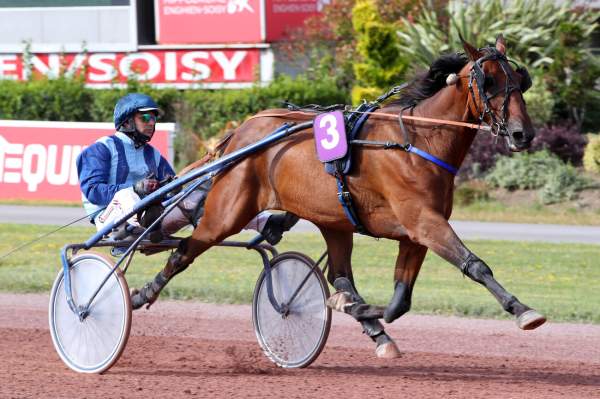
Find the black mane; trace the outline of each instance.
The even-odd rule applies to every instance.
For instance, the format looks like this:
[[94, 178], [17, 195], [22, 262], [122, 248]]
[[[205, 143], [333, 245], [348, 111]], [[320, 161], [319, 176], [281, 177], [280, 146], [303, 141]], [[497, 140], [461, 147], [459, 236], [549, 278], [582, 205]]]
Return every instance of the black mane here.
[[399, 105], [403, 107], [411, 107], [416, 105], [421, 101], [432, 96], [440, 90], [446, 85], [446, 78], [451, 73], [458, 73], [468, 62], [467, 58], [464, 54], [457, 53], [442, 55], [432, 63], [428, 71], [417, 76], [413, 80], [401, 93], [399, 99], [393, 101], [388, 105]]

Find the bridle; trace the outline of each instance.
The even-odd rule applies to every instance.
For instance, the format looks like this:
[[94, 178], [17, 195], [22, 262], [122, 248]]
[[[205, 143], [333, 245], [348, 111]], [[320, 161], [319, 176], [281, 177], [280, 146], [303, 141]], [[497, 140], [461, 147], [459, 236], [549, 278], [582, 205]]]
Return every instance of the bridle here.
[[[508, 58], [494, 47], [488, 47], [479, 50], [488, 53], [474, 61], [469, 73], [469, 82], [468, 86], [471, 96], [471, 100], [478, 115], [480, 125], [488, 116], [492, 135], [499, 136], [509, 136], [507, 123], [508, 113], [508, 105], [510, 100], [510, 96], [513, 91], [517, 91], [522, 95], [531, 85], [531, 79], [526, 69], [515, 64], [516, 68], [516, 73], [520, 74], [522, 78], [521, 85], [517, 85], [510, 76], [511, 69], [509, 62]], [[482, 65], [487, 61], [497, 61], [506, 77], [504, 86], [489, 94], [486, 88], [486, 76]], [[505, 95], [504, 96], [499, 118], [491, 107], [490, 100], [501, 94]], [[482, 110], [475, 99], [474, 84], [476, 84], [480, 100], [483, 105]]]

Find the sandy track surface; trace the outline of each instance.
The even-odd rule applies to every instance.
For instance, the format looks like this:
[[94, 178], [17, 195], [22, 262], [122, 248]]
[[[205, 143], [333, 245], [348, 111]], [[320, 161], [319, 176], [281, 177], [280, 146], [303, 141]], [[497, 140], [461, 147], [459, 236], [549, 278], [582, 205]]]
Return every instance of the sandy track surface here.
[[308, 369], [288, 370], [277, 368], [262, 353], [253, 332], [250, 305], [217, 305], [189, 302], [159, 301], [150, 309], [134, 312], [132, 333], [124, 353], [116, 365], [103, 375], [83, 375], [70, 371], [61, 361], [53, 348], [47, 325], [47, 296], [0, 294], [0, 351], [3, 360], [0, 364], [0, 398], [163, 398], [212, 397], [225, 398], [366, 398], [600, 398], [600, 326], [550, 323], [532, 332], [519, 331], [512, 321], [479, 320], [450, 317], [408, 315], [386, 328], [403, 352], [401, 358], [390, 360], [375, 359], [373, 345], [361, 332], [360, 326], [346, 315], [335, 314], [328, 342], [320, 357]]

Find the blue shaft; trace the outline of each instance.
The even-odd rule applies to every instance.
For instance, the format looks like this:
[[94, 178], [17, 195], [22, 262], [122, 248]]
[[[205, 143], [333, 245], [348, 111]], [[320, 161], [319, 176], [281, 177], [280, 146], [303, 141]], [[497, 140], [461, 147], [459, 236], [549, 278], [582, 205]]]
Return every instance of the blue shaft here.
[[84, 249], [90, 249], [105, 236], [111, 232], [115, 227], [120, 225], [152, 203], [160, 201], [167, 194], [193, 180], [213, 171], [220, 171], [250, 154], [254, 153], [291, 134], [312, 127], [313, 121], [307, 122], [290, 127], [287, 123], [277, 129], [269, 135], [258, 141], [224, 156], [217, 160], [192, 171], [155, 191], [137, 203], [132, 211], [112, 223], [108, 224], [84, 243]]

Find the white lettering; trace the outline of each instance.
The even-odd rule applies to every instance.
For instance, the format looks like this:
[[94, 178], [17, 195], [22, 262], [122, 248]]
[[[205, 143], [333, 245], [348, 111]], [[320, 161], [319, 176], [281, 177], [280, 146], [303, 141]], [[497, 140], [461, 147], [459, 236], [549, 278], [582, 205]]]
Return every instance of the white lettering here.
[[[121, 61], [119, 65], [120, 73], [125, 76], [129, 76], [134, 78], [137, 80], [150, 80], [156, 77], [160, 73], [161, 67], [161, 62], [155, 55], [143, 52], [145, 53], [136, 53], [125, 56]], [[145, 61], [147, 68], [143, 74], [132, 68], [133, 63], [138, 60]]]
[[247, 51], [236, 51], [230, 61], [227, 57], [223, 52], [219, 51], [215, 51], [212, 55], [219, 65], [222, 67], [225, 80], [236, 80], [236, 72], [237, 68], [241, 63], [247, 55]]
[[313, 13], [318, 11], [318, 5], [315, 3], [298, 3], [294, 4], [273, 4], [273, 13]]
[[60, 59], [58, 54], [48, 54], [48, 62], [47, 66], [37, 55], [33, 55], [31, 59], [32, 63], [32, 68], [37, 71], [49, 78], [57, 78], [60, 74]]
[[20, 173], [12, 172], [4, 172], [5, 168], [10, 169], [21, 169], [22, 160], [21, 157], [6, 157], [9, 156], [21, 156], [23, 152], [23, 144], [16, 144], [10, 143], [0, 135], [0, 182], [13, 183], [20, 183]]
[[0, 55], [0, 79], [4, 79], [17, 80], [18, 77], [16, 73], [17, 67], [16, 63], [17, 61], [17, 55]]
[[257, 53], [258, 49], [237, 49], [233, 50], [216, 49], [212, 50], [157, 50], [126, 54], [120, 53], [73, 54], [66, 57], [66, 63], [60, 54], [47, 54], [32, 56], [31, 68], [23, 67], [21, 72], [20, 58], [16, 55], [0, 56], [0, 79], [25, 79], [27, 74], [33, 71], [37, 74], [43, 74], [50, 78], [54, 78], [61, 74], [70, 77], [85, 73], [86, 83], [91, 87], [100, 84], [121, 83], [129, 78], [153, 83], [188, 84], [209, 80], [228, 84], [232, 82], [247, 81], [248, 71], [258, 66], [256, 57], [250, 57]]
[[83, 66], [86, 59], [86, 55], [84, 54], [77, 54], [72, 61], [65, 72], [65, 76], [71, 77], [75, 75], [79, 69]]
[[[23, 156], [23, 168], [22, 173], [23, 179], [27, 184], [28, 191], [32, 192], [36, 191], [39, 184], [44, 181], [45, 173], [45, 168], [47, 157], [46, 150], [44, 146], [40, 144], [31, 144], [26, 146]], [[35, 170], [34, 167], [34, 157], [37, 157], [37, 162], [35, 162]]]
[[166, 52], [165, 55], [165, 60], [164, 64], [165, 66], [165, 81], [175, 81], [177, 78], [177, 62], [176, 53], [172, 52]]
[[183, 66], [192, 70], [197, 73], [189, 73], [185, 72], [181, 74], [182, 80], [191, 81], [197, 81], [207, 79], [211, 76], [211, 70], [207, 65], [200, 63], [196, 62], [196, 59], [209, 59], [209, 53], [204, 51], [195, 51], [184, 54], [181, 61]]
[[[64, 145], [59, 156], [57, 145], [51, 145], [33, 144], [10, 143], [0, 134], [0, 182], [18, 184], [25, 181], [29, 192], [37, 191], [39, 184], [45, 182], [54, 185], [62, 185], [67, 184], [78, 185], [78, 177], [76, 165], [76, 159], [85, 147], [78, 145]], [[60, 165], [59, 171], [56, 166]]]
[[48, 154], [47, 171], [46, 173], [48, 182], [53, 185], [61, 185], [67, 183], [69, 176], [69, 169], [71, 158], [71, 146], [63, 146], [62, 156], [62, 160], [60, 168], [60, 172], [56, 173], [57, 155], [57, 145], [48, 145]]
[[70, 163], [70, 171], [69, 184], [72, 185], [78, 185], [79, 181], [77, 168], [76, 166], [76, 162], [77, 158], [81, 153], [86, 146], [75, 145], [73, 146], [72, 147], [72, 153]]
[[101, 53], [90, 55], [89, 60], [89, 65], [90, 67], [103, 72], [104, 73], [97, 73], [90, 71], [89, 75], [89, 80], [93, 82], [108, 82], [117, 76], [117, 72], [114, 65], [116, 60], [116, 54], [112, 53]]

